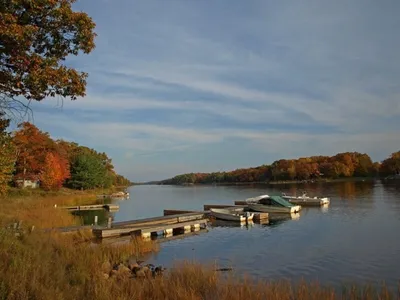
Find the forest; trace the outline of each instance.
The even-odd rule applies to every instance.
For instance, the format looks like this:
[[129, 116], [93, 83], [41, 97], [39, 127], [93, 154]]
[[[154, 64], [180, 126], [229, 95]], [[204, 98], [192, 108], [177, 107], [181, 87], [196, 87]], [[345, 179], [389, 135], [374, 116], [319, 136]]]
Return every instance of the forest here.
[[58, 190], [62, 187], [67, 187], [73, 189], [81, 189], [108, 188], [114, 186], [126, 186], [132, 184], [129, 180], [116, 173], [112, 164], [112, 160], [104, 153], [100, 153], [93, 149], [70, 142], [62, 140], [53, 140], [48, 133], [40, 131], [35, 125], [28, 122], [21, 123], [16, 131], [11, 133], [7, 132], [10, 121], [0, 117], [0, 194], [5, 194], [10, 186], [18, 186], [23, 185], [26, 181], [33, 182], [39, 182], [40, 187], [45, 190]]
[[161, 181], [160, 184], [201, 184], [224, 183], [240, 183], [263, 182], [290, 181], [301, 181], [361, 177], [384, 177], [394, 175], [400, 173], [400, 151], [391, 154], [388, 158], [381, 162], [373, 162], [369, 155], [356, 152], [351, 152], [339, 153], [333, 156], [313, 156], [304, 158], [292, 159], [282, 159], [275, 161], [270, 165], [262, 165], [257, 167], [238, 169], [226, 172], [200, 173], [191, 173], [178, 175], [172, 178]]

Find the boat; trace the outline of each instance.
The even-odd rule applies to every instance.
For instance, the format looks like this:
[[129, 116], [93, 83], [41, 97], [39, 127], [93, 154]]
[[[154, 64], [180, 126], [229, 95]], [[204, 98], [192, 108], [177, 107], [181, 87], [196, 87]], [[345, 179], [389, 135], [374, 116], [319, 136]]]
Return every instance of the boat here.
[[299, 204], [313, 206], [313, 205], [317, 206], [321, 206], [326, 205], [330, 203], [330, 198], [326, 197], [309, 197], [306, 192], [303, 192], [302, 196], [295, 196], [287, 195], [284, 193], [282, 193], [282, 198], [283, 198], [294, 204]]
[[112, 194], [111, 195], [112, 198], [127, 198], [129, 197], [129, 193], [128, 192], [120, 191], [118, 192], [116, 192]]
[[[262, 195], [258, 197], [248, 199], [248, 206], [251, 210], [260, 212], [277, 213], [298, 213], [301, 209], [301, 205], [295, 205], [291, 203], [279, 196]], [[254, 199], [259, 199], [255, 201]]]
[[210, 211], [212, 216], [213, 216], [218, 219], [229, 221], [233, 221], [244, 222], [252, 221], [254, 214], [249, 212], [244, 212], [243, 208], [239, 209], [223, 209], [211, 208]]

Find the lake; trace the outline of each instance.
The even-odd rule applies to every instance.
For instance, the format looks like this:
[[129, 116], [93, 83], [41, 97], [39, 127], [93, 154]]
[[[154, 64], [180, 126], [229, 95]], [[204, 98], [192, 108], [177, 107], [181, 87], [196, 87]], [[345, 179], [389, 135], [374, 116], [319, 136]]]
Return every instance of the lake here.
[[221, 226], [209, 227], [208, 231], [182, 239], [161, 243], [160, 251], [149, 258], [149, 262], [158, 265], [170, 266], [181, 260], [192, 260], [203, 263], [216, 263], [221, 267], [233, 267], [236, 273], [249, 275], [258, 279], [288, 279], [296, 281], [300, 279], [310, 280], [339, 287], [344, 283], [366, 283], [381, 284], [384, 280], [391, 289], [397, 287], [400, 277], [400, 181], [385, 182], [377, 181], [363, 181], [359, 182], [343, 182], [269, 186], [263, 185], [235, 186], [134, 186], [129, 189], [131, 199], [118, 202], [121, 210], [114, 214], [115, 222], [163, 215], [163, 209], [202, 210], [204, 204], [233, 204], [233, 200], [242, 200], [262, 194], [286, 192], [288, 194], [301, 194], [305, 189], [310, 196], [318, 195], [331, 197], [331, 204], [326, 208], [304, 208], [296, 219], [289, 218], [272, 222], [268, 225], [238, 226]]

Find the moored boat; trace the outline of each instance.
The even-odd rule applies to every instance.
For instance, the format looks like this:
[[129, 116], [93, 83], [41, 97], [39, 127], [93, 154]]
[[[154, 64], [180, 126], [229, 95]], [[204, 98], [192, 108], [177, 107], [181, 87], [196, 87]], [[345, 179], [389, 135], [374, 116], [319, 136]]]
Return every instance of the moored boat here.
[[[273, 196], [263, 195], [261, 196], [247, 199], [248, 200], [248, 206], [251, 210], [255, 211], [273, 213], [296, 213], [301, 210], [301, 206], [292, 204], [286, 200], [279, 196]], [[261, 198], [256, 201], [252, 200], [257, 198]]]
[[294, 204], [300, 204], [314, 206], [312, 205], [319, 206], [326, 205], [330, 203], [330, 199], [327, 197], [309, 197], [305, 191], [302, 196], [295, 196], [287, 195], [284, 193], [282, 193], [282, 198], [283, 198]]
[[249, 212], [244, 212], [244, 210], [242, 209], [223, 209], [211, 208], [210, 211], [213, 216], [218, 219], [229, 221], [245, 222], [250, 221], [253, 219], [254, 214]]

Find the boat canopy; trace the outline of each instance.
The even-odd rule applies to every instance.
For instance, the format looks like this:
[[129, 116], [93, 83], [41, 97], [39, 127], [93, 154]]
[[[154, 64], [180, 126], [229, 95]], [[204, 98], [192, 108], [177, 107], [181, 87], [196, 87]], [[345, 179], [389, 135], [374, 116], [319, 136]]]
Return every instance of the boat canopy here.
[[283, 198], [279, 196], [270, 196], [269, 198], [273, 201], [281, 206], [286, 207], [291, 207], [295, 206], [295, 205], [287, 201]]

